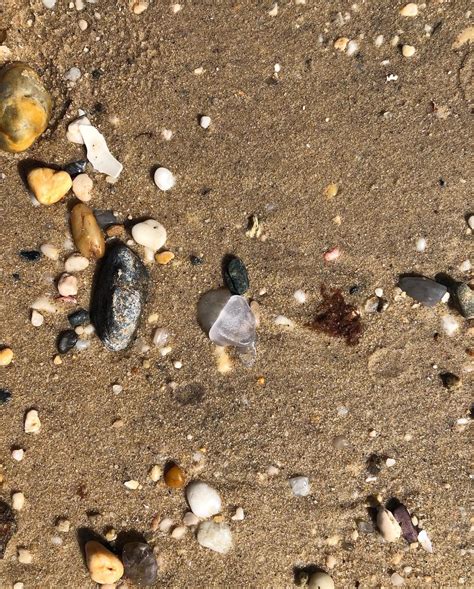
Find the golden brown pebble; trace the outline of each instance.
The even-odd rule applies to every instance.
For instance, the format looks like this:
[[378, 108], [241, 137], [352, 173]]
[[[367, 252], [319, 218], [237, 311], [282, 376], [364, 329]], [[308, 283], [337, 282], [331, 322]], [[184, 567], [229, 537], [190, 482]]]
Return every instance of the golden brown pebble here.
[[144, 369], [149, 369], [151, 367], [151, 363], [150, 360], [146, 359], [144, 359], [142, 365]]
[[324, 191], [324, 195], [327, 199], [331, 199], [335, 197], [338, 193], [338, 185], [335, 183], [331, 183], [326, 186], [326, 187]]
[[147, 0], [131, 0], [129, 4], [130, 8], [130, 9], [135, 15], [139, 15], [148, 9], [149, 3]]
[[68, 193], [72, 186], [72, 180], [69, 174], [64, 171], [58, 171], [48, 168], [36, 168], [28, 173], [27, 178], [28, 185], [36, 198], [41, 204], [48, 206], [53, 204], [61, 200]]
[[264, 386], [266, 382], [266, 380], [264, 376], [259, 376], [257, 380], [257, 384], [261, 386]]
[[71, 229], [74, 242], [81, 254], [87, 258], [92, 258], [97, 259], [103, 257], [105, 250], [105, 244], [104, 237], [92, 211], [87, 205], [80, 203], [75, 205], [71, 212]]
[[400, 9], [400, 15], [404, 16], [405, 17], [416, 17], [418, 14], [418, 7], [416, 3], [408, 3]]
[[105, 230], [107, 237], [118, 237], [122, 236], [125, 232], [124, 226], [119, 224], [115, 224], [110, 226]]
[[178, 465], [174, 464], [166, 470], [165, 469], [164, 480], [167, 486], [171, 488], [178, 489], [183, 487], [185, 483], [185, 473]]
[[53, 363], [56, 365], [60, 365], [62, 364], [62, 360], [60, 356], [61, 355], [56, 355], [53, 360]]
[[108, 542], [112, 542], [113, 541], [117, 538], [117, 534], [115, 529], [113, 528], [111, 528], [107, 530], [105, 534], [105, 537]]
[[123, 420], [121, 419], [117, 419], [112, 423], [112, 427], [116, 429], [123, 427], [125, 425]]
[[7, 366], [12, 362], [13, 358], [13, 352], [10, 347], [9, 349], [8, 347], [0, 350], [0, 366]]
[[164, 252], [157, 253], [155, 256], [155, 260], [158, 264], [162, 265], [166, 265], [170, 262], [175, 258], [175, 254], [172, 252], [168, 251], [164, 251]]
[[213, 521], [216, 523], [221, 523], [225, 521], [225, 517], [221, 514], [217, 515], [216, 514], [213, 518]]
[[346, 48], [350, 40], [346, 37], [339, 37], [334, 43], [334, 48], [341, 52], [346, 50]]

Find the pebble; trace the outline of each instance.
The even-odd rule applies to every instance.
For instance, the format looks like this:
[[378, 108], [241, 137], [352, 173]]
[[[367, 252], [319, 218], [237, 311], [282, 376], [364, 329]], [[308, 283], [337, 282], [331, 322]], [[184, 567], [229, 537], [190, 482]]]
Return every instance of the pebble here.
[[76, 346], [75, 346], [77, 351], [83, 351], [89, 348], [91, 344], [91, 342], [86, 340], [80, 339], [79, 339], [76, 344]]
[[178, 489], [183, 487], [185, 483], [185, 474], [183, 470], [177, 464], [173, 464], [165, 470], [164, 479], [167, 486], [174, 489]]
[[55, 261], [58, 260], [59, 256], [59, 252], [58, 248], [53, 245], [54, 244], [47, 243], [40, 246], [40, 250], [43, 255], [48, 258]]
[[217, 523], [213, 521], [205, 521], [200, 524], [198, 529], [197, 536], [198, 543], [202, 546], [221, 554], [227, 554], [232, 548], [233, 543], [231, 531], [228, 525], [224, 523]]
[[163, 473], [162, 469], [159, 465], [155, 465], [150, 469], [148, 477], [154, 482], [157, 482], [161, 478]]
[[335, 183], [329, 183], [324, 190], [324, 195], [327, 199], [331, 199], [336, 197], [339, 189], [337, 184]]
[[78, 336], [74, 330], [69, 329], [61, 332], [59, 335], [57, 342], [57, 349], [60, 354], [65, 354], [71, 350], [76, 344], [78, 340]]
[[467, 221], [469, 228], [473, 230], [474, 232], [474, 215], [470, 215]]
[[12, 362], [14, 354], [11, 348], [6, 347], [0, 350], [0, 366], [4, 366], [3, 367], [7, 366]]
[[306, 293], [301, 289], [299, 289], [294, 292], [294, 298], [298, 304], [303, 304], [305, 303], [307, 298]]
[[9, 542], [17, 530], [17, 527], [14, 513], [8, 504], [0, 499], [0, 560], [4, 558], [6, 548]]
[[343, 436], [342, 435], [338, 435], [333, 438], [332, 443], [333, 447], [338, 450], [344, 449], [349, 447], [350, 445], [349, 441]]
[[472, 264], [469, 259], [464, 261], [459, 265], [459, 270], [462, 272], [469, 272], [472, 268]]
[[349, 56], [355, 55], [359, 50], [359, 44], [356, 40], [352, 40], [347, 44], [346, 54]]
[[129, 480], [124, 482], [124, 485], [127, 489], [132, 490], [136, 490], [138, 489], [140, 485], [139, 481], [135, 480]]
[[308, 584], [308, 589], [334, 589], [335, 587], [334, 581], [332, 579], [327, 573], [321, 572], [315, 572], [309, 577]]
[[28, 173], [27, 178], [27, 182], [30, 189], [33, 193], [36, 199], [42, 204], [48, 206], [53, 204], [61, 200], [68, 193], [72, 186], [72, 180], [70, 176], [67, 172], [54, 170], [50, 168], [35, 168]]
[[425, 251], [427, 244], [427, 242], [425, 238], [420, 238], [417, 240], [416, 247], [416, 251], [421, 253]]
[[[87, 165], [87, 160], [78, 160], [73, 162], [72, 162], [63, 166], [64, 171], [66, 171], [73, 178], [77, 177], [76, 176], [85, 172]], [[73, 184], [74, 186], [74, 181]]]
[[143, 13], [149, 6], [149, 2], [146, 0], [131, 0], [130, 3], [130, 8], [135, 15], [139, 15]]
[[23, 508], [25, 504], [25, 498], [24, 494], [20, 492], [17, 492], [12, 494], [12, 508], [16, 511], [21, 511]]
[[230, 518], [234, 521], [240, 521], [244, 520], [245, 516], [245, 515], [244, 511], [242, 507], [237, 507], [235, 512], [233, 516]]
[[169, 339], [169, 331], [164, 328], [158, 328], [154, 331], [153, 340], [153, 344], [157, 346], [158, 347], [162, 347], [166, 345]]
[[81, 116], [69, 124], [68, 127], [66, 136], [69, 141], [78, 144], [85, 144], [81, 134], [80, 129], [81, 126], [90, 126], [91, 124], [90, 120], [85, 116]]
[[327, 559], [326, 560], [326, 564], [327, 568], [332, 569], [336, 566], [337, 562], [337, 559], [332, 555], [328, 555]]
[[183, 538], [186, 534], [188, 530], [185, 526], [178, 526], [172, 530], [171, 537], [174, 539], [179, 540]]
[[457, 300], [462, 316], [468, 319], [474, 319], [474, 290], [470, 288], [468, 284], [461, 283], [456, 286], [455, 292]]
[[396, 587], [400, 587], [404, 585], [405, 583], [405, 581], [403, 577], [397, 573], [396, 572], [392, 574], [390, 578], [392, 585]]
[[415, 54], [416, 50], [414, 46], [405, 44], [402, 47], [402, 55], [407, 58], [409, 58], [411, 57]]
[[18, 561], [22, 564], [31, 564], [33, 560], [33, 556], [29, 550], [23, 548], [19, 548], [18, 551]]
[[170, 141], [172, 139], [173, 133], [171, 130], [167, 129], [163, 129], [161, 134], [163, 139], [166, 141]]
[[163, 191], [167, 191], [173, 188], [176, 184], [176, 180], [174, 176], [170, 170], [163, 167], [159, 167], [154, 174], [154, 181], [158, 188]]
[[106, 235], [110, 238], [117, 237], [123, 237], [125, 233], [125, 229], [123, 225], [119, 224], [115, 224], [108, 226], [105, 230]]
[[124, 545], [122, 553], [122, 558], [126, 577], [131, 580], [134, 584], [141, 586], [151, 586], [156, 583], [158, 574], [158, 564], [153, 550], [148, 544], [141, 542], [131, 542]]
[[148, 219], [133, 226], [132, 231], [132, 236], [135, 242], [154, 251], [156, 251], [163, 247], [166, 242], [167, 236], [166, 228], [158, 222], [152, 219]]
[[90, 318], [89, 313], [87, 310], [81, 308], [73, 312], [68, 315], [68, 320], [71, 326], [74, 328], [81, 326], [90, 322]]
[[164, 518], [159, 524], [159, 530], [167, 534], [173, 525], [173, 521], [169, 518]]
[[20, 582], [15, 582], [13, 586], [13, 589], [25, 589], [24, 583]]
[[308, 477], [302, 476], [295, 477], [289, 478], [289, 482], [293, 495], [300, 497], [306, 496], [310, 494], [310, 483]]
[[163, 252], [157, 253], [155, 256], [155, 260], [158, 264], [162, 265], [166, 265], [170, 262], [175, 258], [175, 254], [169, 251], [165, 251]]
[[207, 129], [210, 127], [211, 123], [211, 119], [209, 116], [203, 115], [205, 116], [201, 116], [200, 120], [200, 124], [201, 128], [206, 129]]
[[418, 14], [418, 7], [416, 3], [409, 3], [400, 9], [400, 15], [404, 16], [405, 17], [416, 17]]
[[65, 80], [72, 82], [76, 82], [80, 79], [82, 75], [81, 70], [77, 67], [71, 67], [65, 74], [64, 76]]
[[330, 262], [335, 261], [340, 257], [342, 253], [339, 247], [335, 247], [328, 250], [323, 254], [323, 258], [326, 262]]
[[460, 377], [454, 374], [449, 372], [445, 372], [440, 375], [443, 385], [446, 389], [454, 389], [458, 388], [462, 385], [462, 381]]
[[22, 448], [18, 449], [14, 449], [11, 454], [13, 459], [18, 462], [22, 461], [24, 457], [24, 449], [20, 449]]
[[334, 48], [339, 51], [344, 52], [346, 49], [349, 42], [349, 39], [346, 37], [339, 37], [334, 43]]
[[41, 257], [41, 252], [34, 250], [20, 250], [19, 255], [24, 259], [31, 262], [35, 262], [39, 260]]
[[39, 416], [38, 411], [34, 409], [30, 409], [27, 413], [25, 417], [24, 425], [24, 429], [25, 433], [29, 433], [36, 434], [40, 432], [41, 426], [41, 422]]
[[386, 509], [382, 506], [379, 506], [377, 513], [377, 526], [382, 536], [386, 542], [395, 542], [400, 538], [401, 534], [401, 528], [392, 513]]
[[295, 325], [293, 321], [285, 316], [281, 315], [278, 315], [274, 320], [274, 324], [278, 326], [288, 327], [289, 328], [293, 328]]
[[68, 257], [65, 263], [65, 268], [66, 272], [71, 273], [79, 272], [85, 270], [89, 265], [89, 260], [85, 257], [79, 254], [73, 254]]
[[186, 513], [183, 518], [183, 524], [188, 527], [198, 525], [199, 521], [199, 519], [194, 513], [190, 512], [186, 512]]
[[238, 295], [242, 295], [249, 289], [249, 280], [247, 270], [242, 260], [237, 257], [231, 257], [226, 263], [224, 271], [224, 282], [231, 293]]
[[217, 491], [206, 483], [199, 481], [193, 481], [186, 487], [186, 498], [193, 513], [200, 518], [207, 518], [217, 514], [221, 511], [222, 506], [221, 499]]
[[385, 462], [387, 467], [392, 467], [396, 464], [396, 460], [392, 458], [387, 458]]
[[407, 295], [428, 307], [433, 307], [440, 301], [447, 292], [447, 288], [443, 285], [428, 278], [424, 277], [402, 277], [399, 282], [400, 287]]
[[75, 177], [72, 183], [72, 189], [74, 194], [77, 198], [83, 202], [89, 202], [93, 196], [91, 194], [93, 186], [93, 182], [91, 178], [85, 173], [81, 173]]
[[85, 544], [85, 551], [87, 566], [92, 580], [97, 583], [102, 584], [115, 583], [124, 575], [124, 568], [120, 559], [99, 542], [95, 541], [90, 541]]
[[58, 291], [61, 296], [73, 296], [77, 295], [78, 289], [78, 282], [76, 277], [67, 273], [65, 273], [60, 276], [58, 283]]
[[451, 315], [443, 315], [441, 318], [441, 329], [447, 336], [452, 337], [457, 332], [459, 328], [459, 324], [455, 317]]
[[70, 523], [69, 519], [61, 518], [57, 520], [56, 527], [59, 532], [64, 533], [68, 533], [70, 530]]
[[109, 528], [105, 533], [105, 538], [108, 542], [112, 542], [116, 540], [117, 538], [117, 533], [115, 529], [113, 528]]
[[90, 312], [92, 322], [101, 341], [111, 351], [125, 350], [132, 342], [135, 336], [146, 299], [149, 276], [142, 262], [135, 253], [120, 241], [108, 243], [105, 256], [99, 269], [92, 296]]
[[81, 31], [83, 31], [87, 30], [88, 26], [88, 22], [84, 19], [80, 19], [78, 22], [78, 25]]
[[92, 210], [86, 204], [80, 203], [75, 205], [71, 212], [71, 229], [74, 242], [77, 248], [83, 256], [89, 259], [98, 259], [104, 257], [105, 247], [105, 243], [103, 234], [96, 220]]
[[404, 505], [400, 503], [394, 508], [393, 513], [395, 519], [400, 526], [401, 530], [401, 534], [406, 541], [410, 543], [417, 542], [418, 537], [418, 533], [414, 526], [411, 516], [407, 509]]
[[422, 529], [418, 535], [418, 541], [422, 548], [429, 553], [433, 553], [433, 549], [431, 541], [426, 531]]

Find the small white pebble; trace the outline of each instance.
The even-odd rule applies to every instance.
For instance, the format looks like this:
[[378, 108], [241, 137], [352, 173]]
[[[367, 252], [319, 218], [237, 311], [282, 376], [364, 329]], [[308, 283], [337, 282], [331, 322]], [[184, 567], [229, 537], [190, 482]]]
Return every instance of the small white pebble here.
[[28, 550], [23, 548], [19, 548], [18, 551], [18, 561], [22, 564], [31, 564], [33, 560], [32, 553]]
[[471, 264], [470, 260], [465, 260], [460, 264], [459, 269], [461, 272], [465, 272], [465, 273], [469, 272], [472, 268], [472, 264]]
[[91, 344], [91, 342], [86, 340], [80, 339], [76, 342], [75, 347], [75, 349], [79, 351], [83, 351], [89, 348]]
[[357, 41], [353, 40], [350, 40], [347, 46], [346, 52], [348, 56], [351, 56], [356, 54], [359, 50], [359, 45]]
[[268, 15], [272, 17], [274, 17], [278, 15], [278, 4], [276, 1], [272, 6], [272, 8], [268, 11]]
[[77, 278], [73, 275], [64, 272], [61, 276], [58, 282], [58, 291], [61, 296], [75, 296], [78, 291], [78, 283]]
[[458, 418], [456, 422], [459, 425], [468, 425], [471, 419], [463, 417], [465, 418]]
[[240, 521], [244, 520], [245, 516], [245, 515], [244, 511], [242, 507], [237, 507], [237, 508], [234, 515], [230, 518], [234, 521]]
[[183, 524], [188, 527], [198, 525], [198, 524], [200, 520], [199, 519], [194, 513], [190, 512], [186, 512], [186, 513], [183, 518]]
[[64, 533], [68, 533], [70, 529], [70, 521], [62, 518], [57, 521], [56, 526], [57, 530], [60, 532]]
[[81, 77], [81, 73], [80, 69], [76, 67], [72, 67], [66, 72], [65, 76], [64, 76], [66, 80], [73, 82], [77, 82]]
[[277, 62], [274, 66], [274, 72], [276, 73], [280, 73], [281, 69], [281, 65], [278, 63]]
[[266, 470], [268, 476], [276, 476], [279, 474], [280, 470], [276, 466], [272, 465], [267, 468], [267, 472]]
[[38, 412], [37, 410], [32, 409], [27, 412], [25, 418], [24, 425], [24, 429], [25, 433], [31, 433], [35, 434], [40, 432], [41, 427], [41, 423]]
[[24, 583], [22, 582], [17, 582], [13, 585], [13, 589], [25, 589]]
[[409, 58], [413, 56], [415, 54], [416, 50], [414, 46], [405, 44], [405, 45], [402, 46], [402, 55], [407, 58]]
[[384, 36], [381, 34], [380, 34], [375, 38], [374, 43], [374, 45], [377, 47], [381, 47], [384, 41]]
[[174, 539], [179, 540], [183, 538], [186, 534], [188, 530], [187, 531], [187, 527], [183, 525], [184, 526], [179, 526], [175, 527], [171, 533], [171, 537]]
[[308, 477], [302, 476], [298, 476], [296, 477], [292, 477], [289, 481], [290, 486], [293, 494], [298, 497], [304, 497], [310, 494], [310, 483]]
[[441, 317], [441, 327], [444, 333], [450, 337], [452, 337], [456, 333], [459, 328], [459, 324], [457, 320], [451, 315], [445, 315]]
[[176, 361], [172, 363], [176, 369], [181, 369], [183, 365], [181, 361]]
[[448, 292], [446, 292], [441, 299], [442, 304], [443, 303], [447, 303], [449, 301], [450, 297], [450, 293]]
[[369, 436], [370, 438], [374, 438], [378, 435], [376, 430], [372, 430], [369, 432]]
[[148, 477], [154, 482], [157, 482], [161, 477], [163, 473], [162, 469], [159, 465], [155, 465], [150, 469]]
[[43, 5], [48, 9], [54, 9], [54, 8], [56, 4], [56, 0], [42, 0]]
[[182, 5], [178, 3], [175, 3], [171, 5], [171, 10], [173, 14], [176, 14], [182, 10]]
[[61, 546], [63, 543], [63, 539], [59, 536], [55, 536], [51, 537], [51, 543], [56, 546]]
[[211, 123], [211, 118], [208, 116], [202, 116], [200, 119], [200, 124], [201, 128], [206, 129], [207, 129], [210, 127]]
[[157, 328], [154, 333], [153, 338], [153, 344], [158, 347], [162, 347], [165, 346], [168, 341], [169, 337], [169, 332], [164, 328]]
[[306, 301], [306, 293], [301, 289], [299, 289], [295, 291], [293, 297], [294, 295], [295, 300], [300, 304], [304, 304]]
[[17, 511], [21, 511], [23, 509], [25, 502], [25, 498], [24, 494], [20, 492], [17, 492], [12, 494], [12, 505], [13, 509]]
[[386, 461], [386, 465], [387, 467], [391, 467], [395, 465], [396, 464], [396, 460], [392, 458], [387, 458]]
[[278, 315], [275, 319], [274, 321], [275, 325], [280, 326], [288, 327], [290, 328], [294, 327], [294, 322], [290, 319], [282, 315]]
[[170, 141], [172, 139], [173, 133], [171, 130], [167, 129], [163, 129], [161, 134], [163, 139], [166, 141]]
[[170, 170], [163, 167], [159, 167], [155, 172], [154, 177], [154, 181], [158, 188], [163, 191], [167, 191], [173, 188], [176, 184], [176, 180], [174, 176]]
[[78, 174], [73, 180], [72, 187], [73, 192], [76, 197], [83, 202], [89, 202], [92, 198], [91, 194], [93, 186], [93, 182], [87, 173]]
[[467, 222], [469, 227], [474, 231], [474, 215], [472, 215], [468, 218]]
[[80, 19], [78, 22], [78, 25], [81, 31], [83, 31], [87, 30], [88, 26], [88, 22], [84, 19]]
[[382, 288], [378, 287], [380, 288], [376, 288], [374, 292], [376, 296], [380, 298], [383, 297], [384, 292]]
[[339, 417], [344, 417], [348, 415], [349, 411], [346, 407], [342, 406], [340, 407], [338, 407], [337, 412]]
[[24, 457], [24, 449], [20, 448], [18, 449], [14, 449], [11, 454], [13, 459], [18, 462], [22, 461]]
[[427, 243], [425, 238], [419, 238], [417, 241], [416, 246], [416, 250], [421, 253], [425, 251]]
[[169, 518], [165, 518], [160, 522], [159, 526], [159, 530], [167, 534], [173, 525], [173, 521]]
[[409, 3], [400, 9], [400, 15], [404, 16], [405, 17], [416, 17], [418, 14], [418, 5], [415, 3]]
[[86, 335], [91, 335], [95, 332], [95, 328], [93, 324], [88, 324], [90, 325], [86, 325], [83, 329], [83, 333]]
[[114, 384], [112, 387], [112, 389], [113, 393], [118, 394], [120, 394], [121, 393], [123, 389], [122, 385], [118, 384]]
[[58, 260], [59, 256], [59, 252], [58, 248], [54, 246], [55, 245], [48, 243], [46, 243], [40, 246], [40, 250], [43, 254], [46, 257], [50, 259], [55, 261]]
[[336, 558], [332, 555], [328, 555], [327, 559], [326, 560], [326, 564], [327, 568], [332, 569], [336, 566], [337, 562]]
[[405, 583], [405, 581], [403, 577], [397, 573], [393, 573], [391, 576], [391, 581], [392, 585], [396, 587], [400, 587], [404, 585]]
[[72, 273], [79, 272], [85, 269], [89, 266], [89, 260], [85, 257], [78, 254], [73, 254], [68, 257], [65, 263], [65, 269], [67, 273]]
[[128, 489], [131, 490], [135, 490], [139, 488], [140, 484], [137, 480], [129, 480], [124, 482], [124, 486]]
[[163, 357], [167, 355], [172, 352], [172, 347], [170, 346], [165, 346], [160, 349], [160, 355]]
[[31, 324], [35, 327], [40, 327], [44, 322], [44, 317], [38, 311], [34, 310], [32, 310], [31, 317]]

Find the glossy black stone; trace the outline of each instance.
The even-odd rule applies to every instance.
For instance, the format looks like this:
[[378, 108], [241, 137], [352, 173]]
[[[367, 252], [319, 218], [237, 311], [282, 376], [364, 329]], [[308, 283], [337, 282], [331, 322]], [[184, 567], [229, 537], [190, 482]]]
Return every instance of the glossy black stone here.
[[22, 250], [18, 253], [22, 258], [28, 261], [37, 261], [40, 259], [41, 255], [40, 251], [34, 250]]
[[0, 389], [0, 405], [2, 405], [10, 401], [11, 397], [11, 393], [8, 390], [4, 389]]
[[81, 308], [75, 311], [68, 315], [69, 322], [72, 327], [76, 327], [81, 325], [90, 323], [90, 316], [87, 310]]
[[112, 210], [102, 210], [94, 209], [93, 213], [100, 228], [103, 229], [107, 228], [109, 225], [113, 225], [119, 223], [119, 220]]
[[80, 160], [66, 164], [63, 168], [63, 170], [67, 172], [71, 177], [74, 177], [86, 171], [87, 164], [87, 160]]
[[443, 285], [435, 281], [425, 277], [402, 277], [399, 282], [399, 287], [404, 291], [412, 298], [428, 307], [432, 307], [439, 303], [447, 291], [447, 288]]
[[78, 340], [78, 336], [74, 330], [66, 330], [61, 332], [58, 338], [57, 343], [57, 348], [60, 354], [65, 354], [69, 351], [74, 347]]
[[224, 269], [224, 280], [227, 287], [233, 294], [242, 295], [249, 289], [249, 280], [247, 270], [242, 260], [237, 257], [232, 257], [227, 262]]
[[122, 554], [122, 558], [125, 574], [131, 581], [139, 586], [151, 586], [155, 584], [158, 576], [158, 564], [152, 548], [148, 544], [140, 542], [131, 542], [124, 545]]
[[13, 512], [9, 505], [3, 501], [0, 501], [0, 559], [4, 558], [5, 551], [8, 543], [17, 530], [17, 526]]
[[92, 296], [90, 314], [98, 336], [107, 348], [112, 351], [124, 350], [130, 345], [134, 338], [145, 302], [147, 293], [148, 273], [140, 259], [135, 253], [119, 240], [114, 240], [107, 244], [106, 251], [95, 279]]

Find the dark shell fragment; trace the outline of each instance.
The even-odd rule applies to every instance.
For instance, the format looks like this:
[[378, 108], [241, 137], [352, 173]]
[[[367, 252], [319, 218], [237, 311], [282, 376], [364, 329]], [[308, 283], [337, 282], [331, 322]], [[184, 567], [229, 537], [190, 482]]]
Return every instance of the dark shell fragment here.
[[17, 528], [15, 518], [13, 513], [11, 509], [7, 503], [0, 501], [0, 559], [3, 559], [7, 545], [10, 540], [15, 533]]
[[0, 389], [0, 405], [2, 405], [10, 401], [11, 399], [11, 394], [8, 390], [4, 389]]
[[103, 259], [95, 279], [91, 303], [91, 319], [96, 329], [97, 334], [106, 347], [113, 352], [123, 350], [129, 346], [134, 338], [145, 302], [147, 292], [148, 272], [137, 255], [120, 241], [116, 240], [107, 244], [105, 255]]
[[134, 583], [140, 586], [151, 586], [155, 584], [158, 576], [158, 564], [152, 548], [148, 544], [141, 542], [130, 542], [124, 545], [122, 555], [122, 559], [124, 566], [125, 575]]
[[399, 287], [411, 297], [426, 306], [432, 307], [439, 303], [447, 291], [447, 287], [435, 281], [425, 277], [402, 277], [399, 282]]
[[249, 280], [247, 270], [242, 260], [237, 257], [231, 257], [224, 267], [224, 280], [227, 287], [233, 294], [242, 295], [249, 289]]
[[102, 210], [94, 209], [93, 212], [96, 220], [100, 228], [104, 229], [111, 225], [118, 224], [119, 220], [118, 218], [112, 210]]
[[40, 259], [41, 255], [40, 251], [34, 250], [22, 250], [18, 253], [22, 258], [28, 261], [37, 261]]
[[63, 168], [63, 170], [67, 172], [71, 177], [74, 177], [86, 171], [87, 164], [87, 160], [80, 160], [66, 164]]

